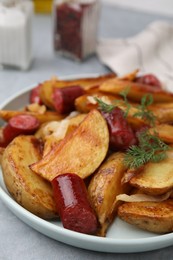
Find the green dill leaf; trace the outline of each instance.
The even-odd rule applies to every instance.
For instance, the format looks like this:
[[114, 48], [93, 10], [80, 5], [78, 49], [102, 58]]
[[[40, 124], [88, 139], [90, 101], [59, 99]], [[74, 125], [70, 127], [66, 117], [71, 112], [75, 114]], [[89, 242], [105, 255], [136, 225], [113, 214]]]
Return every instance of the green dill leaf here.
[[153, 103], [153, 98], [152, 94], [147, 94], [143, 96], [141, 100], [141, 105], [144, 109]]
[[151, 135], [148, 131], [147, 131], [140, 133], [138, 136], [139, 143], [138, 145], [134, 145], [129, 148], [126, 153], [124, 161], [125, 165], [130, 168], [138, 168], [143, 165], [151, 161], [152, 162], [158, 162], [165, 159], [167, 157], [166, 152], [166, 151], [170, 149], [169, 146], [159, 139], [159, 138], [156, 132], [155, 135]]
[[100, 109], [101, 109], [101, 111], [108, 113], [110, 113], [115, 107], [115, 105], [108, 104], [104, 102], [100, 99], [96, 97], [95, 96], [95, 100], [96, 100], [98, 104]]
[[147, 94], [143, 96], [141, 100], [141, 104], [138, 107], [139, 111], [134, 114], [133, 116], [136, 117], [140, 117], [147, 121], [151, 126], [154, 126], [155, 124], [156, 118], [151, 110], [147, 109], [149, 108], [147, 107], [153, 103], [153, 96], [151, 94]]
[[[95, 98], [95, 99], [97, 102], [101, 111], [105, 112], [110, 113], [113, 109], [121, 104], [122, 104], [122, 100], [114, 100], [113, 104], [108, 104], [103, 101], [100, 99], [96, 97]], [[127, 98], [127, 96], [130, 90], [130, 87], [125, 88], [122, 92], [121, 90], [120, 94], [123, 97], [125, 106], [126, 106], [126, 110], [122, 112], [124, 113], [124, 117], [125, 119], [128, 115], [129, 111], [131, 107], [131, 106], [128, 101]]]
[[133, 145], [135, 146], [130, 147], [127, 152], [125, 156], [124, 162], [127, 167], [132, 168], [138, 168], [142, 165], [144, 165], [146, 161], [146, 157], [142, 150], [141, 151], [140, 147]]
[[131, 107], [130, 103], [128, 101], [127, 96], [130, 90], [130, 87], [126, 87], [123, 91], [120, 92], [120, 95], [123, 97], [125, 105], [126, 105], [126, 111], [124, 111], [124, 117], [127, 118], [129, 111]]
[[166, 157], [166, 153], [162, 152], [161, 152], [157, 154], [155, 154], [155, 155], [152, 159], [151, 161], [154, 162], [158, 162], [163, 160], [166, 159], [167, 155]]
[[124, 90], [120, 92], [120, 94], [123, 98], [126, 103], [127, 101], [128, 103], [127, 96], [130, 91], [130, 87], [127, 86]]

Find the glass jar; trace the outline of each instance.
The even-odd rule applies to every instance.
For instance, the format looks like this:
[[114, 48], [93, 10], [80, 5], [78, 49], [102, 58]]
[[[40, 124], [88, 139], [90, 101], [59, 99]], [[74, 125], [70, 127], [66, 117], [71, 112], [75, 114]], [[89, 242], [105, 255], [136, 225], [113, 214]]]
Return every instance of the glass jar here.
[[95, 53], [96, 49], [99, 14], [100, 7], [99, 0], [54, 0], [53, 13], [54, 23], [54, 49], [65, 56], [79, 61], [84, 59], [90, 55]]

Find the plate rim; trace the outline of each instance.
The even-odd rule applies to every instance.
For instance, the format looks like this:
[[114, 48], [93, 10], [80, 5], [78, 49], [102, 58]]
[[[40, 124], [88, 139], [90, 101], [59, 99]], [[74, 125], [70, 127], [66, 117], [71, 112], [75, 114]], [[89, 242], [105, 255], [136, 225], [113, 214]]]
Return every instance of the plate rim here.
[[[123, 239], [104, 237], [99, 237], [80, 233], [65, 229], [39, 217], [30, 212], [18, 204], [0, 185], [0, 197], [1, 199], [11, 212], [19, 218], [19, 219], [32, 228], [45, 235], [53, 239], [75, 247], [99, 252], [120, 253], [134, 253], [150, 251], [158, 249], [164, 248], [173, 244], [172, 237], [173, 239], [173, 234], [171, 233], [147, 238], [141, 238], [133, 239], [135, 238], [127, 239]], [[90, 243], [87, 245], [76, 244], [81, 241]], [[99, 249], [95, 248], [95, 244], [100, 246], [104, 246], [103, 248], [101, 247]], [[48, 231], [52, 231], [54, 235], [46, 233]], [[77, 239], [74, 241], [69, 241], [69, 239]], [[40, 232], [40, 227], [44, 229]], [[165, 241], [166, 243], [161, 244]], [[133, 249], [135, 245], [135, 250]], [[68, 238], [68, 240], [65, 239]]]

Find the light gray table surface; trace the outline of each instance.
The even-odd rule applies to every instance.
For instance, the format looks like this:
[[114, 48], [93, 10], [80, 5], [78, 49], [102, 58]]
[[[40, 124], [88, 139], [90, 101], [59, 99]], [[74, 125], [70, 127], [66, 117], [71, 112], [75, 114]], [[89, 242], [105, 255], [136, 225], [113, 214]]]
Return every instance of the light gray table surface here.
[[[102, 253], [85, 250], [77, 248], [58, 242], [43, 235], [26, 225], [13, 214], [0, 200], [0, 260], [52, 260], [56, 259], [60, 260], [73, 259], [77, 260], [102, 259], [106, 260], [115, 259], [173, 259], [173, 246], [162, 249], [149, 252], [141, 253], [122, 254]], [[99, 61], [96, 56], [89, 59], [82, 63], [75, 63], [61, 57], [56, 57], [52, 50], [51, 20], [50, 16], [38, 15], [34, 18], [33, 29], [33, 50], [34, 60], [30, 71], [6, 70], [0, 70], [0, 103], [4, 102], [8, 97], [13, 95], [18, 91], [25, 88], [34, 83], [40, 82], [49, 78], [54, 75], [61, 76], [80, 74], [97, 73], [101, 74], [109, 71]], [[144, 29], [146, 25], [155, 20], [167, 20], [173, 23], [173, 17], [167, 17], [120, 9], [119, 7], [103, 6], [101, 15], [99, 31], [99, 37], [119, 38], [132, 36]]]

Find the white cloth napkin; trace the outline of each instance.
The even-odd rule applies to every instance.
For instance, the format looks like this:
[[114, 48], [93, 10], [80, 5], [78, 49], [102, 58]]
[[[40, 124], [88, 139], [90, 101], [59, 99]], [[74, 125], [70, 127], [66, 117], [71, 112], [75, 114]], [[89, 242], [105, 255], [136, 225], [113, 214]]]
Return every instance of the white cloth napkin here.
[[145, 30], [133, 37], [124, 39], [103, 39], [99, 41], [97, 49], [97, 53], [99, 58], [101, 62], [107, 66], [113, 71], [121, 76], [127, 73], [129, 73], [136, 69], [140, 69], [141, 73], [152, 73], [158, 76], [162, 81], [169, 91], [173, 92], [173, 25], [163, 21], [156, 21], [148, 26]]

